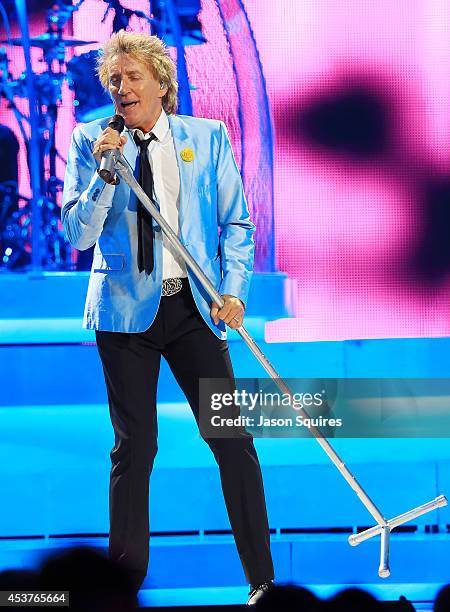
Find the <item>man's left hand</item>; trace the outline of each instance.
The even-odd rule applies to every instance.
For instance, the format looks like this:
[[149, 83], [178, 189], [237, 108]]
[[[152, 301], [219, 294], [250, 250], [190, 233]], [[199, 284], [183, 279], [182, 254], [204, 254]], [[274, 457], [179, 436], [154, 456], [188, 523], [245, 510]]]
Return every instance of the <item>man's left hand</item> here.
[[219, 320], [223, 320], [227, 325], [233, 329], [237, 329], [243, 324], [244, 314], [244, 310], [245, 310], [243, 302], [238, 298], [232, 295], [224, 294], [222, 297], [224, 301], [223, 307], [219, 309], [219, 307], [216, 302], [213, 302], [211, 309], [211, 316], [216, 326], [219, 322]]

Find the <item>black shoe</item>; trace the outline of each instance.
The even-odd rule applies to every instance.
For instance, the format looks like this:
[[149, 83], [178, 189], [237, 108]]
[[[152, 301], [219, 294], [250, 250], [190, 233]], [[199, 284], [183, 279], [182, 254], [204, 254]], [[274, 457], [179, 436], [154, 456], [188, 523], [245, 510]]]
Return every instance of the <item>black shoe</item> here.
[[246, 605], [256, 605], [263, 596], [267, 592], [274, 586], [272, 580], [261, 584], [257, 586], [250, 585], [249, 598]]

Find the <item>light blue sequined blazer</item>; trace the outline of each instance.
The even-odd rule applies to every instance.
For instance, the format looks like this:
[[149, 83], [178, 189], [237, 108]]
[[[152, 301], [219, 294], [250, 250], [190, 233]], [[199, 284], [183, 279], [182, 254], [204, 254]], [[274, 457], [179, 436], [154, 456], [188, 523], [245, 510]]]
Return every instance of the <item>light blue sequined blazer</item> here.
[[[160, 299], [162, 280], [162, 240], [155, 240], [155, 265], [151, 276], [137, 270], [137, 237], [136, 198], [124, 181], [116, 186], [105, 184], [96, 172], [98, 165], [92, 153], [93, 144], [108, 123], [107, 118], [76, 127], [73, 133], [65, 177], [62, 212], [62, 220], [68, 239], [75, 248], [83, 250], [95, 245], [94, 254], [85, 307], [83, 328], [122, 332], [140, 332], [149, 329], [156, 315]], [[224, 123], [219, 121], [177, 115], [168, 117], [175, 146], [180, 177], [180, 210], [179, 215], [180, 239], [221, 294], [232, 294], [246, 303], [253, 264], [254, 247], [252, 238], [255, 228], [250, 219], [241, 181]], [[220, 338], [226, 338], [226, 330], [223, 321], [216, 326], [210, 315], [211, 299], [188, 268], [188, 278], [197, 307], [211, 330]], [[131, 167], [135, 168], [138, 151], [133, 139], [128, 137], [124, 150], [124, 155]], [[193, 161], [183, 161], [180, 152], [190, 148], [194, 155]]]

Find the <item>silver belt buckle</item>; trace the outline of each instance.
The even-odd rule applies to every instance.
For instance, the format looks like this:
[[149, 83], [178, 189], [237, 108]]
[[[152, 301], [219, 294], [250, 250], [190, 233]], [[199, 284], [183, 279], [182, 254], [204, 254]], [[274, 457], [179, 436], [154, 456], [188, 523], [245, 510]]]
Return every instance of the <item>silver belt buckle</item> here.
[[181, 278], [169, 278], [163, 280], [162, 285], [162, 291], [161, 296], [165, 297], [173, 295], [177, 293], [181, 290], [183, 286]]

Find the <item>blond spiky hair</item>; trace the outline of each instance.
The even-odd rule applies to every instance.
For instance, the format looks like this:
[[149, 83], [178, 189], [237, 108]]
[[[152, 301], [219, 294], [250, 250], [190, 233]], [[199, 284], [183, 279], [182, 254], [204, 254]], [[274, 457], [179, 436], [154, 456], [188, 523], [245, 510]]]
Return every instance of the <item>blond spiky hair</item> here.
[[169, 89], [162, 99], [163, 110], [168, 114], [175, 114], [177, 109], [177, 96], [178, 84], [176, 78], [176, 68], [163, 41], [156, 36], [147, 35], [142, 33], [131, 32], [120, 30], [112, 35], [99, 51], [97, 62], [97, 73], [104, 89], [108, 92], [109, 84], [108, 74], [111, 61], [119, 54], [127, 54], [148, 67], [156, 79], [163, 82]]

